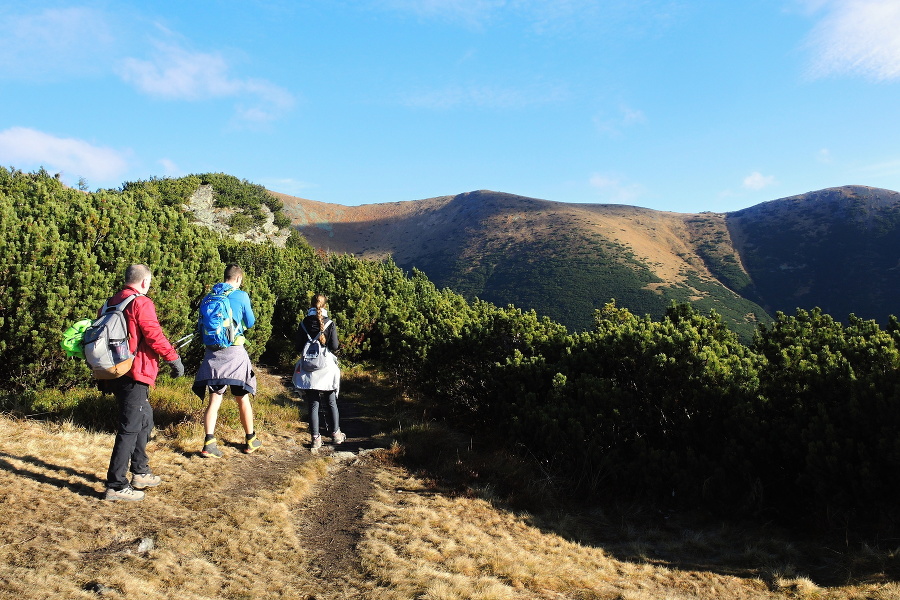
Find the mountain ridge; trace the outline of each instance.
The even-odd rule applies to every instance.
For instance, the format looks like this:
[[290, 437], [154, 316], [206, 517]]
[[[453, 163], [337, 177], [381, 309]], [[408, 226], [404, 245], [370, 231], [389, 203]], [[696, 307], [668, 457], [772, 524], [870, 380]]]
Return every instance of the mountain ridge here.
[[[864, 263], [855, 269], [868, 273], [882, 302], [860, 302], [864, 314], [884, 321], [886, 302], [894, 287], [887, 284], [877, 244], [864, 251], [851, 233], [880, 232], [880, 239], [890, 240], [885, 249], [898, 248], [893, 267], [900, 264], [900, 193], [866, 186], [841, 186], [768, 201], [739, 211], [725, 212], [679, 213], [619, 204], [575, 204], [482, 190], [418, 200], [351, 206], [324, 203], [276, 193], [296, 230], [315, 248], [377, 260], [390, 256], [403, 269], [419, 268], [439, 286], [503, 305], [510, 303], [548, 315], [574, 329], [590, 328], [594, 311], [612, 299], [639, 314], [661, 315], [672, 301], [690, 302], [705, 312], [712, 308], [745, 337], [779, 310], [789, 312], [824, 298], [841, 311], [853, 304], [835, 300], [825, 267], [804, 252], [822, 252], [837, 240]], [[817, 266], [803, 273], [806, 287], [815, 288], [810, 278], [818, 278], [818, 294], [810, 294], [781, 276], [784, 262]], [[790, 244], [792, 236], [804, 244]]]

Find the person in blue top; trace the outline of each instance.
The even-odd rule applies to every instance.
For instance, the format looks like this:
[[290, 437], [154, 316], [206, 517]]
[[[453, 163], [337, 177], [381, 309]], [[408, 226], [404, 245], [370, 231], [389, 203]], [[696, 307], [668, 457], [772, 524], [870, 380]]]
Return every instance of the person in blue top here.
[[242, 449], [244, 453], [252, 453], [262, 445], [254, 429], [254, 416], [249, 396], [256, 393], [256, 375], [245, 347], [246, 339], [243, 334], [254, 325], [256, 321], [248, 293], [239, 289], [243, 281], [244, 272], [238, 265], [232, 264], [225, 268], [224, 281], [213, 286], [213, 293], [226, 292], [236, 327], [236, 335], [233, 344], [225, 348], [208, 346], [191, 390], [203, 400], [209, 390], [209, 403], [204, 415], [205, 439], [201, 452], [202, 457], [219, 458], [223, 456], [214, 434], [219, 410], [225, 391], [229, 387], [238, 405], [240, 420], [245, 432], [245, 443]]

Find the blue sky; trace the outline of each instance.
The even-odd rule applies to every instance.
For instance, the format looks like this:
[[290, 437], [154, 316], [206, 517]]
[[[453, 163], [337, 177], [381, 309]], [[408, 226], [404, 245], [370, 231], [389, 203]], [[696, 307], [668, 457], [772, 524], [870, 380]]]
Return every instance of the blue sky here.
[[124, 181], [222, 171], [278, 191], [319, 201], [351, 205], [412, 200], [486, 189], [564, 202], [619, 203], [680, 212], [729, 211], [808, 191], [851, 183], [900, 190], [900, 1], [891, 0], [265, 0], [168, 2], [6, 0], [0, 6], [0, 164], [31, 172], [42, 166], [74, 187], [82, 177], [90, 189], [119, 187]]

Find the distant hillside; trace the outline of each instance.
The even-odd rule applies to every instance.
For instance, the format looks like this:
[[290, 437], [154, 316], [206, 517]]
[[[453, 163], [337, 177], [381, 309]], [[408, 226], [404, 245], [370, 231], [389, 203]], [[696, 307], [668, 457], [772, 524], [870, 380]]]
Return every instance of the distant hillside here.
[[769, 312], [779, 310], [791, 313], [798, 307], [807, 308], [818, 306], [836, 318], [844, 320], [850, 313], [884, 323], [890, 314], [898, 314], [900, 306], [900, 192], [862, 186], [846, 186], [817, 191], [772, 201], [729, 214], [727, 219], [728, 229], [746, 269], [751, 275], [756, 296]]
[[562, 203], [488, 191], [480, 191], [421, 200], [347, 207], [276, 194], [295, 227], [314, 247], [369, 258], [392, 257], [400, 267], [422, 269], [437, 285], [502, 305], [510, 303], [550, 316], [575, 330], [590, 328], [594, 311], [614, 297], [618, 305], [640, 314], [661, 315], [672, 300], [690, 302], [704, 313], [713, 308], [747, 339], [758, 321], [768, 321], [776, 310], [792, 314], [799, 308], [819, 307], [842, 321], [851, 313], [884, 323], [897, 309], [900, 287], [900, 192], [848, 185], [775, 200], [733, 213], [681, 214], [620, 205]]
[[746, 335], [759, 319], [769, 320], [764, 309], [739, 293], [742, 289], [751, 298], [752, 284], [732, 246], [725, 215], [709, 213], [698, 215], [678, 214], [620, 205], [568, 204], [487, 191], [480, 191], [422, 200], [350, 207], [328, 204], [276, 194], [296, 228], [314, 247], [369, 258], [391, 257], [404, 269], [421, 268], [437, 285], [449, 287], [471, 298], [477, 297], [502, 305], [510, 303], [548, 315], [574, 329], [587, 329], [592, 325], [593, 311], [611, 300], [639, 314], [661, 315], [672, 300], [693, 302], [704, 313], [713, 308]]

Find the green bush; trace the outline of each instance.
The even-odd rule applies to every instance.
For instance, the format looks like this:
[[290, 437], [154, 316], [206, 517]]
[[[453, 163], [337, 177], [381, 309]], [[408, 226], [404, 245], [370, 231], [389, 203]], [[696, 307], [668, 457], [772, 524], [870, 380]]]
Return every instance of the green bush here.
[[141, 188], [121, 192], [105, 191], [89, 194], [66, 188], [53, 178], [43, 174], [25, 174], [0, 168], [0, 347], [2, 387], [15, 390], [53, 386], [67, 386], [86, 381], [87, 370], [74, 359], [66, 359], [59, 346], [60, 333], [72, 323], [83, 318], [94, 318], [105, 300], [121, 288], [125, 266], [139, 261], [149, 265], [155, 276], [150, 295], [154, 299], [163, 329], [171, 338], [193, 330], [190, 299], [202, 296], [204, 282], [223, 269], [213, 235], [193, 227], [178, 209], [153, 197]]
[[[88, 370], [59, 349], [59, 334], [74, 321], [94, 315], [105, 300], [119, 289], [126, 265], [146, 262], [155, 273], [152, 295], [164, 330], [171, 340], [195, 330], [199, 300], [222, 276], [226, 263], [238, 263], [246, 272], [244, 288], [251, 296], [258, 323], [248, 334], [251, 358], [289, 369], [297, 355], [294, 339], [313, 293], [326, 293], [341, 337], [343, 359], [374, 361], [419, 400], [426, 419], [444, 420], [472, 436], [536, 458], [544, 471], [586, 501], [627, 497], [713, 509], [730, 514], [755, 513], [816, 527], [871, 528], [892, 536], [900, 523], [896, 474], [900, 469], [900, 324], [892, 318], [887, 329], [851, 315], [845, 326], [818, 309], [783, 315], [758, 329], [751, 345], [744, 345], [717, 312], [701, 314], [687, 304], [671, 304], [661, 319], [636, 315], [611, 303], [594, 312], [593, 329], [573, 334], [552, 319], [511, 306], [501, 307], [439, 288], [419, 270], [407, 275], [391, 261], [375, 262], [317, 252], [295, 235], [284, 248], [230, 241], [191, 224], [180, 209], [180, 201], [199, 177], [142, 182], [88, 194], [69, 189], [43, 171], [31, 174], [0, 169], [0, 409], [18, 411], [89, 412], [98, 423], [107, 404], [94, 394], [58, 397], [38, 390], [88, 385]], [[188, 368], [199, 363], [202, 348], [198, 339], [181, 350]], [[218, 175], [208, 179], [233, 191], [248, 188], [238, 179]]]

